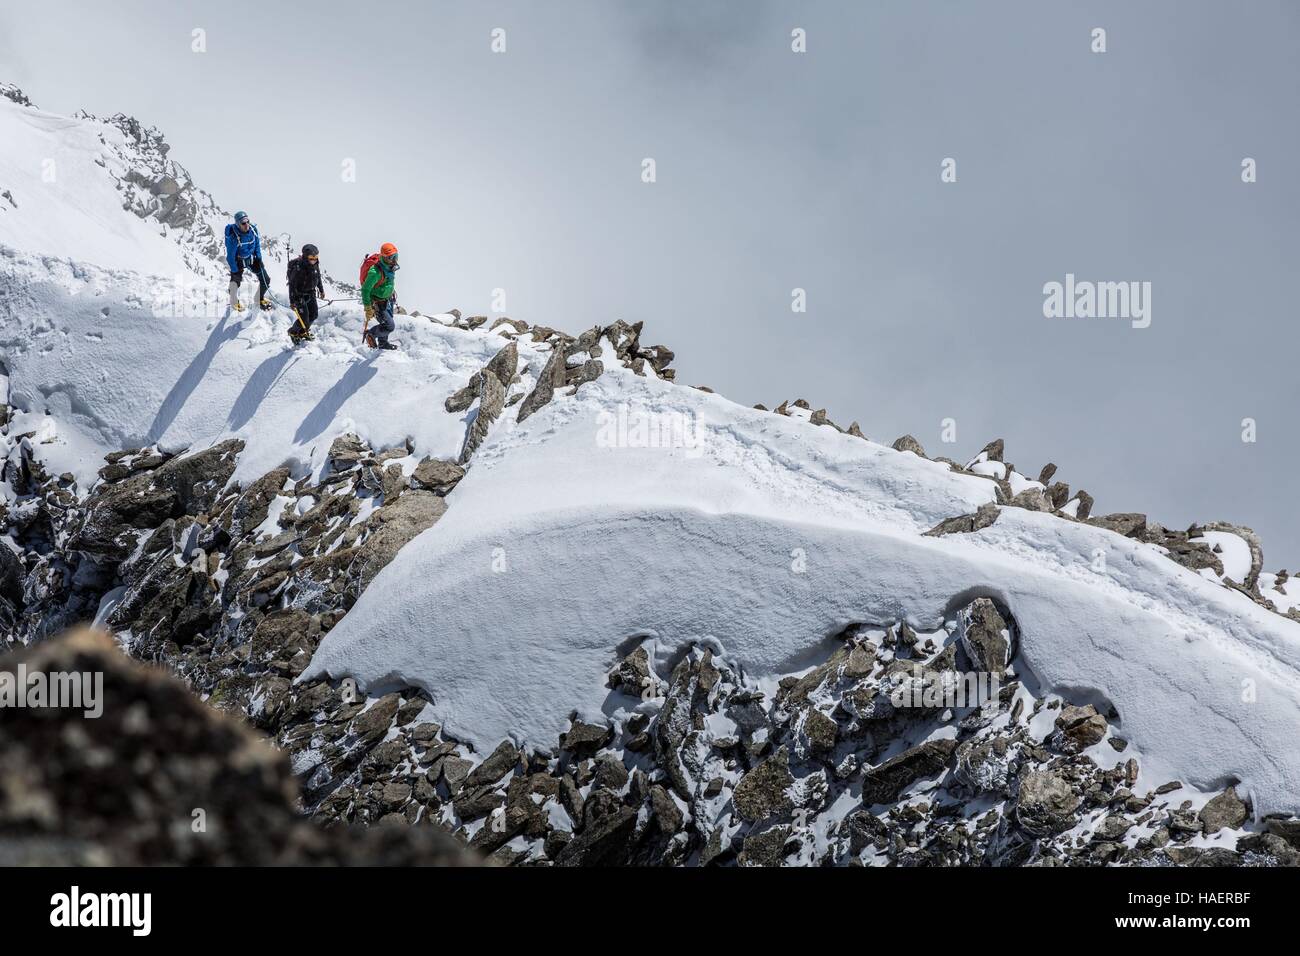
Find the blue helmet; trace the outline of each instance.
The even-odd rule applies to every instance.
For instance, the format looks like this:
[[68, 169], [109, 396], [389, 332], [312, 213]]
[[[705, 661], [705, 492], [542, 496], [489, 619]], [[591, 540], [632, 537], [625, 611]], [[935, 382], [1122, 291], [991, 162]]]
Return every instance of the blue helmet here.
[[234, 220], [237, 224], [249, 218], [246, 212], [242, 211], [237, 211], [234, 215]]

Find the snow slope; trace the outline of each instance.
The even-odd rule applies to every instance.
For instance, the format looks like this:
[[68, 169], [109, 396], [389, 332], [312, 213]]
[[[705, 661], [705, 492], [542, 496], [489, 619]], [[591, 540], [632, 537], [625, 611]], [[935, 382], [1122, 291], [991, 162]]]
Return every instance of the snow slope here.
[[156, 443], [171, 449], [205, 445], [235, 435], [248, 443], [234, 479], [247, 482], [288, 461], [298, 463], [300, 472], [319, 471], [333, 436], [353, 430], [379, 448], [409, 440], [419, 454], [455, 458], [464, 439], [468, 416], [443, 413], [440, 404], [505, 343], [498, 335], [449, 329], [425, 318], [402, 323], [403, 352], [380, 355], [360, 346], [361, 311], [356, 305], [325, 307], [316, 327], [317, 340], [293, 349], [285, 335], [293, 317], [286, 309], [219, 316], [157, 314], [155, 300], [172, 282], [48, 257], [30, 256], [0, 247], [0, 359], [10, 372], [11, 403], [26, 411], [17, 416], [19, 431], [34, 430], [51, 418], [56, 438], [42, 449], [56, 473], [70, 471], [88, 488], [107, 451]]
[[[504, 343], [498, 335], [448, 329], [428, 320], [402, 322], [403, 353], [379, 357], [360, 346], [361, 309], [354, 303], [323, 308], [315, 342], [294, 350], [286, 337], [292, 314], [286, 309], [226, 314], [226, 266], [214, 258], [196, 268], [191, 254], [200, 239], [222, 224], [201, 222], [182, 233], [126, 210], [117, 183], [135, 172], [185, 174], [175, 163], [158, 166], [156, 141], [134, 141], [112, 122], [59, 117], [0, 98], [0, 192], [9, 191], [17, 207], [0, 197], [0, 371], [8, 374], [9, 402], [18, 408], [17, 431], [40, 431], [42, 456], [55, 473], [72, 472], [86, 489], [109, 451], [154, 443], [174, 450], [239, 436], [248, 443], [234, 479], [249, 481], [288, 461], [318, 472], [333, 436], [352, 430], [379, 448], [410, 442], [419, 454], [455, 458], [464, 438], [468, 416], [441, 413], [441, 402]], [[283, 256], [268, 256], [275, 300], [284, 302]], [[53, 182], [41, 180], [44, 159], [55, 160]], [[245, 282], [245, 303], [256, 285]], [[264, 239], [274, 231], [263, 222]]]
[[[934, 630], [955, 607], [977, 595], [998, 597], [1013, 611], [1022, 632], [1022, 659], [1047, 689], [1117, 707], [1121, 731], [1144, 755], [1144, 773], [1177, 776], [1205, 787], [1235, 776], [1252, 790], [1263, 813], [1300, 806], [1300, 753], [1293, 731], [1300, 713], [1300, 627], [1182, 568], [1147, 545], [1049, 515], [1004, 508], [996, 524], [976, 534], [929, 538], [920, 532], [993, 498], [992, 484], [869, 442], [614, 368], [574, 397], [551, 404], [520, 426], [502, 422], [480, 450], [469, 474], [451, 495], [447, 517], [400, 553], [323, 643], [307, 675], [353, 675], [370, 686], [398, 680], [426, 687], [448, 729], [486, 747], [507, 733], [550, 747], [564, 727], [567, 707], [598, 714], [609, 695], [602, 682], [617, 645], [635, 635], [655, 635], [666, 649], [708, 639], [757, 680], [806, 667], [824, 640], [852, 622], [887, 623], [904, 618], [919, 630]], [[602, 447], [601, 430], [624, 403], [652, 416], [698, 416], [699, 448]], [[1094, 570], [1096, 549], [1108, 555], [1104, 571]]]
[[[929, 631], [974, 595], [997, 596], [1019, 620], [1021, 659], [1046, 690], [1115, 706], [1120, 730], [1141, 755], [1144, 773], [1211, 786], [1235, 776], [1252, 791], [1257, 813], [1300, 810], [1300, 626], [1124, 537], [1050, 515], [1005, 508], [994, 525], [974, 534], [924, 538], [926, 528], [992, 500], [993, 483], [799, 419], [744, 408], [718, 396], [638, 376], [607, 360], [605, 374], [570, 397], [567, 389], [521, 425], [510, 410], [492, 427], [441, 521], [402, 550], [322, 644], [307, 674], [353, 675], [371, 689], [397, 681], [422, 685], [450, 730], [484, 747], [507, 735], [552, 747], [569, 711], [612, 708], [603, 678], [620, 644], [637, 635], [657, 634], [664, 654], [707, 639], [757, 681], [800, 670], [824, 656], [828, 637], [849, 623], [906, 620]], [[475, 412], [448, 414], [442, 404], [504, 344], [498, 333], [461, 331], [424, 319], [399, 318], [400, 352], [376, 356], [359, 348], [357, 307], [326, 309], [315, 342], [293, 351], [285, 343], [288, 313], [225, 315], [220, 264], [195, 264], [198, 239], [123, 209], [122, 181], [137, 160], [158, 175], [157, 157], [134, 139], [112, 140], [113, 124], [59, 118], [0, 99], [0, 194], [9, 189], [17, 205], [0, 199], [0, 376], [18, 413], [12, 434], [31, 431], [52, 472], [73, 471], [86, 488], [106, 451], [152, 443], [178, 449], [240, 436], [247, 442], [234, 480], [250, 480], [285, 462], [317, 471], [334, 436], [353, 430], [378, 449], [409, 441], [417, 456], [455, 457]], [[521, 339], [522, 389], [530, 389], [547, 353]], [[670, 447], [649, 447], [644, 424], [663, 425]], [[41, 160], [56, 158], [55, 182], [43, 182]], [[282, 292], [283, 268], [271, 272]]]
[[180, 247], [157, 224], [123, 213], [123, 199], [107, 166], [113, 153], [108, 141], [120, 148], [125, 138], [120, 130], [101, 123], [56, 115], [0, 99], [0, 191], [9, 191], [12, 200], [0, 199], [0, 245], [93, 264], [109, 269], [150, 269], [167, 276], [187, 271]]

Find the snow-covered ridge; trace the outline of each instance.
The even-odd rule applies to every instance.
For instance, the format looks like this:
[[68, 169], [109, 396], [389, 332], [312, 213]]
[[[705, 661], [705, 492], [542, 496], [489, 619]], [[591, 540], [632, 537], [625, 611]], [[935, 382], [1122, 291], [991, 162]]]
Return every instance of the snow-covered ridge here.
[[[605, 671], [630, 640], [652, 635], [667, 665], [694, 644], [708, 645], [755, 684], [768, 687], [824, 657], [828, 638], [854, 623], [935, 631], [972, 597], [993, 596], [1012, 612], [1021, 632], [1017, 672], [1047, 691], [1112, 707], [1147, 776], [1187, 780], [1208, 788], [1238, 779], [1260, 814], [1300, 810], [1300, 625], [1168, 558], [1157, 546], [1054, 513], [1002, 507], [994, 522], [967, 533], [927, 536], [935, 525], [997, 503], [999, 478], [1017, 495], [1043, 491], [987, 457], [966, 472], [793, 415], [775, 415], [620, 366], [610, 336], [598, 335], [566, 355], [591, 373], [579, 388], [566, 389], [565, 342], [507, 325], [467, 330], [442, 317], [399, 318], [400, 352], [378, 356], [359, 347], [360, 312], [355, 306], [325, 310], [314, 343], [290, 350], [285, 310], [235, 316], [159, 306], [159, 291], [173, 276], [220, 289], [224, 283], [206, 234], [224, 215], [169, 158], [157, 137], [123, 120], [68, 119], [0, 101], [0, 196], [0, 299], [0, 357], [15, 413], [10, 435], [27, 434], [53, 473], [69, 471], [87, 488], [107, 453], [124, 447], [201, 448], [235, 437], [245, 443], [231, 480], [245, 484], [288, 462], [295, 476], [322, 475], [333, 438], [352, 431], [378, 450], [405, 444], [414, 457], [459, 458], [476, 426], [485, 434], [440, 521], [401, 550], [322, 643], [305, 676], [354, 676], [371, 691], [405, 683], [428, 691], [432, 717], [484, 749], [507, 735], [537, 747], [552, 747], [572, 711], [609, 718]], [[519, 369], [460, 404], [453, 400], [512, 339]], [[558, 376], [554, 399], [519, 419], [546, 376]], [[1240, 572], [1240, 555], [1225, 553], [1224, 574]]]

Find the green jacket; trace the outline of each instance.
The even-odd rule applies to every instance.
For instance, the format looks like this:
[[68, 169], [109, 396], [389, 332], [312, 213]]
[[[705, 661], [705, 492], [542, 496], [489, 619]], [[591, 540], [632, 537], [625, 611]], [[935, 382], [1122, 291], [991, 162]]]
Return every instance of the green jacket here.
[[363, 306], [369, 305], [375, 300], [386, 300], [393, 297], [395, 285], [395, 270], [387, 266], [380, 260], [370, 269], [362, 286], [361, 293], [361, 299]]

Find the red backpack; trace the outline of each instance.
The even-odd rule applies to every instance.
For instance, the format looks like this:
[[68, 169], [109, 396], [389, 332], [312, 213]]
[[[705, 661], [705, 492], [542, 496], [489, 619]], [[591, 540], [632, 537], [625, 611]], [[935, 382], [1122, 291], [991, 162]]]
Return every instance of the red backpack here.
[[360, 268], [359, 284], [364, 285], [367, 275], [371, 268], [378, 264], [381, 257], [379, 252], [369, 254], [364, 258]]

